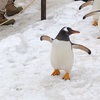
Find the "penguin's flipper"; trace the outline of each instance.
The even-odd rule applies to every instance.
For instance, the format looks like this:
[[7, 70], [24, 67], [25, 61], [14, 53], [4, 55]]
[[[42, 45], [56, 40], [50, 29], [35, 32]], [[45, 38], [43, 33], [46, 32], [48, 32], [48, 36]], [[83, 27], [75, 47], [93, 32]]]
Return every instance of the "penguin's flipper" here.
[[100, 10], [96, 10], [98, 11], [93, 11], [85, 15], [83, 18], [84, 19], [90, 16], [94, 15], [98, 13], [100, 14]]
[[72, 42], [72, 48], [76, 49], [80, 49], [88, 53], [89, 54], [91, 54], [91, 50], [84, 46], [79, 44], [73, 44]]
[[82, 4], [79, 8], [80, 11], [83, 7], [89, 6], [87, 5], [93, 4], [93, 0], [92, 1], [88, 1], [88, 2]]
[[42, 35], [40, 38], [41, 41], [45, 40], [50, 42], [51, 43], [52, 43], [54, 39], [46, 35]]

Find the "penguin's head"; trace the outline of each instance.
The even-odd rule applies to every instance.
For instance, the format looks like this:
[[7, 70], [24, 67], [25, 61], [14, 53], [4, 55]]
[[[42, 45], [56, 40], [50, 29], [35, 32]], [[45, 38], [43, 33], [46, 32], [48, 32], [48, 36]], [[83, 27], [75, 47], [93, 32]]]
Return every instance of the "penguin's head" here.
[[79, 33], [81, 32], [71, 29], [73, 28], [67, 27], [63, 27], [60, 31], [56, 37], [56, 39], [64, 41], [69, 41], [69, 36], [72, 34]]

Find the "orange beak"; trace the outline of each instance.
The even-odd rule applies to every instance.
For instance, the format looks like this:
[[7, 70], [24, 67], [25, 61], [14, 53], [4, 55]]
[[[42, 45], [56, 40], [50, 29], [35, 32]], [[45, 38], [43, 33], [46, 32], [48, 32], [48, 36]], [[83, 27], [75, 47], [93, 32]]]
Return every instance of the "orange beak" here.
[[74, 30], [72, 30], [72, 34], [79, 34], [81, 32]]

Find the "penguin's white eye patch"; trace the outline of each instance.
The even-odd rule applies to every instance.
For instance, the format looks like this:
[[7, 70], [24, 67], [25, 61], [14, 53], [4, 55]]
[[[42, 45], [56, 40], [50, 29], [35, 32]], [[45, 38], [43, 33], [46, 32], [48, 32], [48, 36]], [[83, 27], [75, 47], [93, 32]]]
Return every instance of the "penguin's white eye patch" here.
[[66, 26], [63, 30], [66, 32], [68, 32], [67, 28]]

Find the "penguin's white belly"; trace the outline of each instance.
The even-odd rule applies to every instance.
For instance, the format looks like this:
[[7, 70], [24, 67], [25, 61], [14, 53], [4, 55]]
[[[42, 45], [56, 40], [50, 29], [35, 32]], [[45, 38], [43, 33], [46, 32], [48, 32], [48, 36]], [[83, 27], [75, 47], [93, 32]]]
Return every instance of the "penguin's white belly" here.
[[60, 41], [56, 39], [55, 39], [52, 44], [51, 57], [51, 63], [54, 68], [54, 69], [65, 70], [66, 72], [70, 72], [71, 68], [72, 70], [73, 62], [73, 52], [70, 41]]
[[[100, 0], [94, 0], [93, 6], [92, 10], [93, 8], [93, 11], [100, 10]], [[99, 18], [99, 14], [95, 14], [97, 15], [93, 15], [93, 17], [94, 21], [98, 21]]]

